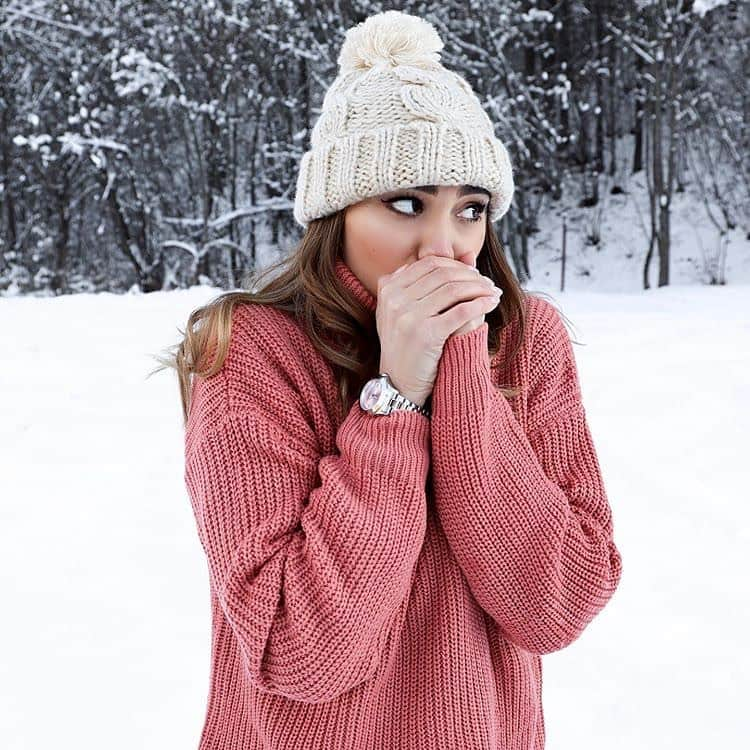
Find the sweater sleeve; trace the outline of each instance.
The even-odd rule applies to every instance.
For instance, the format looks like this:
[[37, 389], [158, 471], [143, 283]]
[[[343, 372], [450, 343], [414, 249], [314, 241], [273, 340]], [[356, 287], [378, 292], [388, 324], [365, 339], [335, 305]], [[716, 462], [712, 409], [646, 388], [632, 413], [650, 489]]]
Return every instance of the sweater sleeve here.
[[543, 300], [531, 344], [527, 433], [516, 418], [509, 403], [492, 382], [487, 345], [489, 324], [446, 340], [434, 387], [431, 447], [436, 506], [446, 537], [477, 601], [509, 639], [526, 651], [541, 654], [557, 651], [573, 642], [613, 595], [621, 575], [621, 557], [614, 543], [611, 512], [582, 402], [576, 365], [569, 336], [555, 307]]
[[335, 433], [336, 452], [321, 456], [318, 439], [300, 408], [300, 396], [286, 378], [265, 370], [252, 382], [252, 401], [239, 407], [228, 400], [213, 409], [210, 427], [194, 439], [186, 457], [185, 475], [213, 586], [224, 614], [237, 639], [250, 680], [261, 691], [308, 703], [326, 702], [374, 676], [399, 612], [408, 600], [411, 576], [423, 542], [426, 525], [426, 484], [429, 461], [429, 419], [415, 412], [400, 411], [385, 417], [370, 415], [355, 402]]

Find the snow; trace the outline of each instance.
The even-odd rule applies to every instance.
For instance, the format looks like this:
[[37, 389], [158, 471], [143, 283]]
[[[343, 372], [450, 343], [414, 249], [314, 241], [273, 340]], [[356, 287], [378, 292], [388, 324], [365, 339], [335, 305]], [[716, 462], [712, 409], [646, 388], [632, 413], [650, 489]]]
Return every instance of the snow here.
[[728, 0], [696, 0], [693, 4], [692, 10], [699, 15], [702, 16], [719, 6], [727, 4]]
[[[115, 88], [117, 94], [122, 97], [128, 97], [141, 91], [146, 94], [150, 88], [158, 96], [168, 81], [176, 82], [175, 76], [167, 67], [156, 61], [149, 59], [147, 55], [132, 47], [119, 60], [120, 64], [124, 67], [114, 71], [111, 75], [113, 81], [125, 81], [125, 83], [118, 83]], [[126, 67], [132, 65], [132, 69]]]
[[12, 142], [17, 146], [21, 147], [22, 146], [28, 145], [31, 150], [36, 151], [48, 143], [52, 142], [52, 138], [49, 134], [43, 133], [45, 134], [33, 134], [27, 137], [19, 134], [15, 135]]
[[527, 22], [554, 23], [554, 14], [549, 11], [536, 8], [531, 8], [526, 12], [521, 14], [521, 20]]
[[[207, 568], [183, 482], [182, 430], [175, 378], [170, 370], [145, 378], [156, 363], [149, 357], [175, 341], [190, 312], [220, 292], [216, 287], [147, 294], [83, 294], [53, 298], [5, 298], [0, 306], [4, 408], [0, 437], [3, 459], [0, 580], [5, 595], [2, 637], [4, 644], [0, 731], [7, 748], [55, 747], [61, 737], [76, 738], [76, 747], [116, 750], [137, 747], [197, 747], [208, 692], [210, 629]], [[737, 746], [744, 733], [744, 696], [750, 695], [750, 662], [745, 636], [750, 625], [747, 578], [750, 543], [745, 444], [750, 424], [747, 371], [750, 366], [750, 284], [715, 287], [679, 284], [649, 291], [564, 292], [536, 283], [531, 286], [546, 289], [572, 323], [584, 399], [614, 515], [616, 539], [623, 556], [624, 576], [613, 599], [572, 647], [544, 657], [544, 704], [549, 750]]]

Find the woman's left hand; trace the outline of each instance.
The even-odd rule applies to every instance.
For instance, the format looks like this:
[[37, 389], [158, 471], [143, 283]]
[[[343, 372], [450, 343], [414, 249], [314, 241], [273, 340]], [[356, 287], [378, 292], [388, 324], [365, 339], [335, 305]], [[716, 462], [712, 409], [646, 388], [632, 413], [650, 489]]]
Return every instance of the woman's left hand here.
[[482, 314], [481, 316], [470, 321], [460, 327], [455, 331], [450, 335], [455, 336], [472, 331], [480, 327], [485, 321], [485, 315], [487, 314]]
[[[481, 326], [485, 321], [485, 317], [487, 313], [482, 313], [481, 315], [467, 322], [453, 332], [450, 336], [455, 336], [475, 330]], [[500, 290], [500, 294], [502, 295], [502, 290]]]

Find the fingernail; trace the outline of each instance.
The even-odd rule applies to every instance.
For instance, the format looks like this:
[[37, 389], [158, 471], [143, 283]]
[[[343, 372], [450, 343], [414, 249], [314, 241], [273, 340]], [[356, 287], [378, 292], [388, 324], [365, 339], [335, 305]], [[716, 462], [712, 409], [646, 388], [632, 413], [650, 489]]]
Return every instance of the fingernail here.
[[394, 272], [393, 271], [394, 275], [398, 273], [405, 268], [408, 264], [408, 262], [397, 268]]

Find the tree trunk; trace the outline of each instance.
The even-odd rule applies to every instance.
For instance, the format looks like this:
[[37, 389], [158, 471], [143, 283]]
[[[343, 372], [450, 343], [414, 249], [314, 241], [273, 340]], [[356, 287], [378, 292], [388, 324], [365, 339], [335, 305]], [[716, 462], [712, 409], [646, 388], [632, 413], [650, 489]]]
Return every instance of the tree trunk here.
[[644, 129], [647, 125], [644, 121], [644, 117], [645, 109], [643, 97], [640, 88], [643, 77], [642, 73], [643, 67], [643, 63], [640, 55], [635, 54], [635, 67], [636, 71], [634, 91], [635, 89], [635, 109], [634, 118], [635, 118], [633, 131], [634, 137], [633, 174], [637, 173], [643, 169], [643, 143]]

